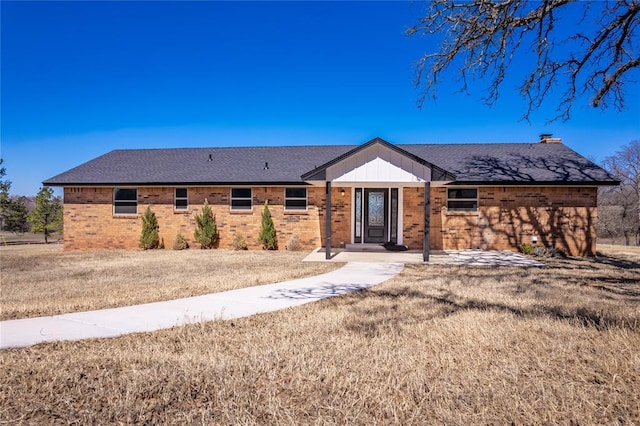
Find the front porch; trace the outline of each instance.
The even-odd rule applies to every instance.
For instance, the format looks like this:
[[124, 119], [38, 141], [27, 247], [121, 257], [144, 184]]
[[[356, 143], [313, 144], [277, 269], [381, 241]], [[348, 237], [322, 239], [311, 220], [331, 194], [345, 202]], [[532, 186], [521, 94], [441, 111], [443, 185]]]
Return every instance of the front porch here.
[[405, 245], [412, 249], [422, 249], [413, 256], [421, 262], [429, 260], [430, 250], [430, 189], [432, 184], [442, 185], [453, 179], [447, 172], [419, 158], [380, 139], [375, 139], [301, 176], [311, 186], [324, 187], [325, 193], [323, 214], [322, 244], [325, 248], [325, 259], [330, 260], [334, 249], [354, 244], [360, 250], [366, 250], [366, 245], [390, 242]]
[[436, 265], [450, 265], [483, 266], [491, 267], [500, 266], [539, 267], [544, 266], [544, 264], [519, 253], [507, 251], [472, 250], [431, 250], [428, 261], [423, 261], [423, 250], [411, 250], [403, 252], [392, 252], [384, 250], [360, 250], [352, 248], [331, 248], [331, 256], [327, 259], [325, 248], [318, 248], [309, 254], [303, 261], [308, 262], [336, 262], [340, 263], [355, 262], [386, 263], [421, 264]]

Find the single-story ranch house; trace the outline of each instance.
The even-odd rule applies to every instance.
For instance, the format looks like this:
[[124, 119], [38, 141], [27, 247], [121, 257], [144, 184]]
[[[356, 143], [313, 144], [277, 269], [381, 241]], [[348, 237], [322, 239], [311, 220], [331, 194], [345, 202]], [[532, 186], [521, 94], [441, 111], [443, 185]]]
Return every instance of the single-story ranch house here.
[[357, 146], [337, 145], [115, 150], [47, 180], [44, 185], [64, 187], [64, 243], [67, 250], [98, 248], [137, 248], [140, 235], [142, 215], [149, 205], [156, 214], [162, 238], [169, 247], [179, 232], [192, 243], [196, 215], [207, 199], [215, 215], [220, 235], [220, 247], [231, 247], [235, 233], [242, 233], [250, 248], [260, 248], [258, 240], [263, 204], [268, 201], [281, 249], [290, 238], [296, 237], [304, 249], [324, 247], [328, 257], [332, 247], [378, 244], [390, 241], [423, 251], [426, 261], [430, 250], [464, 249], [517, 250], [524, 243], [560, 248], [571, 255], [588, 256], [596, 252], [597, 186], [619, 184], [606, 171], [562, 144], [560, 139], [544, 135], [534, 143], [500, 144], [417, 144], [395, 145], [378, 138]]

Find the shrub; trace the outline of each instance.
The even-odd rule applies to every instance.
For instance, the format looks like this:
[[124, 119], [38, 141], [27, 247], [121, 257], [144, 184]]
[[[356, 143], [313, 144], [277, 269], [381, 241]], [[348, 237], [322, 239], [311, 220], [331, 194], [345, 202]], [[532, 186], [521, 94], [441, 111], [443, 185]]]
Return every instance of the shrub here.
[[181, 233], [178, 233], [174, 241], [172, 246], [173, 250], [184, 250], [189, 248], [189, 245], [187, 241]]
[[160, 243], [159, 236], [159, 227], [155, 213], [152, 211], [149, 205], [142, 218], [143, 223], [142, 226], [142, 230], [139, 243], [140, 247], [145, 250], [158, 248]]
[[236, 250], [247, 250], [248, 246], [246, 241], [244, 237], [241, 233], [235, 233], [234, 236], [232, 244], [235, 251]]
[[534, 250], [534, 246], [530, 244], [525, 243], [520, 246], [520, 250], [523, 254], [527, 254], [528, 255], [532, 254]]
[[217, 247], [219, 237], [215, 218], [209, 205], [206, 198], [201, 214], [195, 216], [197, 227], [194, 233], [194, 237], [197, 242], [201, 244], [201, 249], [209, 249]]
[[546, 248], [542, 246], [538, 246], [533, 249], [532, 254], [539, 257], [557, 257], [566, 258], [567, 256], [565, 252], [561, 249], [553, 247]]
[[532, 253], [535, 256], [542, 257], [546, 257], [548, 252], [548, 251], [545, 247], [541, 246], [537, 246], [533, 248]]
[[290, 251], [300, 251], [302, 248], [301, 244], [299, 240], [296, 236], [291, 236], [288, 240], [286, 244], [286, 249]]
[[259, 240], [263, 245], [263, 249], [270, 250], [277, 250], [278, 246], [275, 227], [268, 207], [268, 203], [269, 202], [265, 201], [264, 208], [262, 213], [262, 217], [261, 230], [259, 236]]

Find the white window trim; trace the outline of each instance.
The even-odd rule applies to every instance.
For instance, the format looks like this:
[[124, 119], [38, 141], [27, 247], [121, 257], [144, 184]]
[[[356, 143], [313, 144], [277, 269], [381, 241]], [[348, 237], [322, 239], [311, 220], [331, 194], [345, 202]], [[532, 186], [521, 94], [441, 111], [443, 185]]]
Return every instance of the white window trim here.
[[[306, 212], [308, 208], [308, 187], [284, 187], [284, 211], [289, 212]], [[303, 209], [297, 208], [299, 209], [293, 208], [287, 208], [287, 200], [305, 200], [305, 208]], [[305, 197], [287, 197], [287, 189], [305, 189]]]
[[[448, 212], [465, 213], [471, 213], [479, 211], [479, 187], [459, 187], [457, 186], [453, 188], [446, 188], [446, 207]], [[476, 198], [449, 198], [449, 189], [474, 189], [476, 192]], [[449, 201], [474, 201], [476, 204], [476, 209], [472, 210], [467, 210], [449, 209]]]
[[[229, 191], [230, 196], [229, 201], [229, 205], [230, 211], [243, 212], [248, 212], [253, 211], [254, 204], [253, 201], [253, 187], [231, 187]], [[233, 208], [233, 200], [250, 200], [251, 203], [250, 208]], [[250, 197], [233, 197], [233, 189], [249, 189], [251, 192]]]
[[[112, 208], [113, 208], [112, 212], [114, 216], [131, 216], [136, 215], [137, 217], [139, 204], [138, 197], [138, 187], [113, 187], [113, 201]], [[116, 193], [118, 189], [131, 189], [136, 191], [136, 198], [135, 202], [136, 208], [136, 213], [120, 213], [116, 212], [116, 202], [133, 202], [133, 200], [116, 200]]]
[[[184, 211], [188, 211], [189, 209], [188, 195], [189, 191], [187, 187], [177, 187], [175, 188], [174, 189], [174, 211], [178, 211], [182, 212]], [[177, 194], [177, 190], [180, 190], [178, 189], [183, 189], [187, 191], [187, 193], [186, 197], [178, 197]], [[186, 200], [186, 203], [187, 202], [185, 207], [178, 207], [177, 205], [177, 201], [179, 200]]]

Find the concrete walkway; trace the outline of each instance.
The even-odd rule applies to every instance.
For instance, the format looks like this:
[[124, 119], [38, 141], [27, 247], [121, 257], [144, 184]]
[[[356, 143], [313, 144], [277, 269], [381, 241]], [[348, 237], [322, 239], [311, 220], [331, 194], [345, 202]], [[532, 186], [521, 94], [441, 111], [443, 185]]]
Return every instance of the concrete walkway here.
[[0, 321], [0, 349], [30, 346], [38, 343], [62, 340], [113, 337], [136, 332], [148, 332], [186, 324], [217, 319], [231, 319], [288, 308], [374, 286], [393, 277], [403, 269], [403, 263], [359, 263], [349, 263], [335, 271], [316, 276], [279, 283], [246, 288], [218, 293], [175, 300], [109, 309], [27, 319]]
[[391, 252], [382, 249], [354, 251], [339, 249], [332, 249], [332, 258], [326, 261], [324, 249], [317, 249], [308, 255], [303, 261], [308, 262], [364, 262], [387, 263], [401, 263], [406, 264], [413, 263], [433, 265], [457, 265], [480, 266], [506, 266], [539, 267], [544, 266], [544, 264], [522, 254], [508, 251], [470, 250], [463, 250], [431, 251], [429, 262], [424, 262], [422, 251]]

